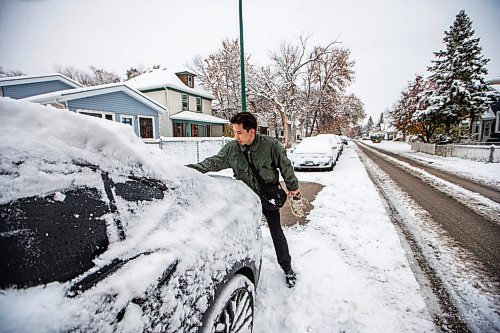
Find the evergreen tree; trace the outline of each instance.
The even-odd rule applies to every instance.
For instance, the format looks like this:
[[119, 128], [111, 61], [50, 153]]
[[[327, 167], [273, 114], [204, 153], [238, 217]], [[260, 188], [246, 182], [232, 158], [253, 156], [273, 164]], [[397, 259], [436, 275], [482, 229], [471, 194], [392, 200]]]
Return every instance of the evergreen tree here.
[[382, 125], [384, 124], [384, 120], [383, 113], [381, 113], [379, 119], [377, 123], [377, 128], [380, 130], [382, 130]]
[[374, 123], [371, 116], [370, 116], [368, 120], [367, 127], [367, 129], [369, 132], [372, 128], [373, 130], [374, 124]]
[[473, 38], [472, 22], [463, 9], [457, 16], [452, 26], [445, 32], [444, 43], [447, 49], [435, 52], [436, 59], [432, 61], [433, 65], [429, 68], [431, 81], [436, 84], [436, 88], [429, 96], [430, 107], [425, 111], [434, 118], [439, 118], [445, 126], [445, 133], [449, 134], [451, 125], [458, 124], [462, 119], [470, 118], [470, 131], [472, 131], [472, 123], [479, 115], [488, 110], [489, 105], [492, 101], [492, 97], [489, 93], [483, 77], [487, 74], [486, 65], [489, 60], [483, 58], [479, 44], [479, 38]]

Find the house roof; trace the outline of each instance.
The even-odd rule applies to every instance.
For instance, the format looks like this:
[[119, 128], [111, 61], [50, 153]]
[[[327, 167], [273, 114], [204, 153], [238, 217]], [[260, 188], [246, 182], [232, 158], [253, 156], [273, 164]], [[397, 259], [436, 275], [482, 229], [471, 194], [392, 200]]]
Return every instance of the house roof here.
[[487, 80], [487, 84], [492, 85], [500, 85], [500, 77], [497, 77], [488, 81]]
[[492, 120], [496, 118], [496, 116], [492, 109], [490, 107], [490, 109], [482, 114], [481, 117], [482, 120]]
[[162, 69], [156, 69], [152, 70], [126, 81], [128, 85], [142, 91], [157, 89], [166, 89], [170, 88], [175, 89], [212, 100], [216, 97], [206, 91], [199, 85], [195, 81], [194, 88], [191, 88], [184, 84], [174, 72], [167, 70], [167, 68]]
[[190, 111], [183, 111], [181, 112], [169, 117], [172, 120], [178, 120], [191, 121], [207, 123], [218, 124], [225, 124], [229, 123], [229, 121], [225, 119], [206, 114]]
[[61, 74], [57, 73], [49, 74], [34, 76], [21, 76], [1, 78], [0, 81], [0, 86], [7, 86], [25, 84], [44, 82], [58, 80], [74, 88], [80, 88], [84, 86], [81, 84]]
[[137, 90], [123, 83], [111, 83], [113, 84], [108, 84], [88, 87], [58, 91], [24, 98], [23, 100], [44, 104], [48, 103], [61, 102], [93, 96], [100, 95], [107, 93], [119, 92], [120, 91], [140, 101], [146, 105], [159, 112], [165, 112], [166, 108], [156, 102]]

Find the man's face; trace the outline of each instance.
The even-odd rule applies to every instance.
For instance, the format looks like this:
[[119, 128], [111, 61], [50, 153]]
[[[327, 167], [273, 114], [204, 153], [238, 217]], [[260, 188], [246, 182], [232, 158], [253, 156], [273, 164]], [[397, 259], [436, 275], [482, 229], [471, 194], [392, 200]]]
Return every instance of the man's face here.
[[248, 131], [243, 128], [243, 124], [232, 124], [233, 129], [235, 134], [235, 138], [237, 142], [241, 145], [249, 145], [253, 142], [255, 135], [255, 129], [251, 129]]

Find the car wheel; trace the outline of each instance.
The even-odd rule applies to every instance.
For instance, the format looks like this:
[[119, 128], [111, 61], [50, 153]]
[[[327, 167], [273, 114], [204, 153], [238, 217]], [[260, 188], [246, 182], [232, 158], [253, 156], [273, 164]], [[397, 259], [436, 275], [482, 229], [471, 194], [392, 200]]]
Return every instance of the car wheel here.
[[253, 283], [246, 277], [240, 274], [235, 274], [219, 293], [209, 311], [208, 319], [205, 328], [202, 332], [221, 333], [233, 333], [252, 332], [253, 326], [255, 293]]

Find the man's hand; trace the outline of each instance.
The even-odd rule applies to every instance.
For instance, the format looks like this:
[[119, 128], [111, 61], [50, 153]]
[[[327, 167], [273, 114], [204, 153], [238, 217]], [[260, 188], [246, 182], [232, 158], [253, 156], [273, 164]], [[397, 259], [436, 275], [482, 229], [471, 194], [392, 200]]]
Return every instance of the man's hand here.
[[288, 192], [288, 195], [291, 196], [295, 196], [299, 194], [300, 194], [300, 190], [298, 188], [297, 190], [291, 191]]

